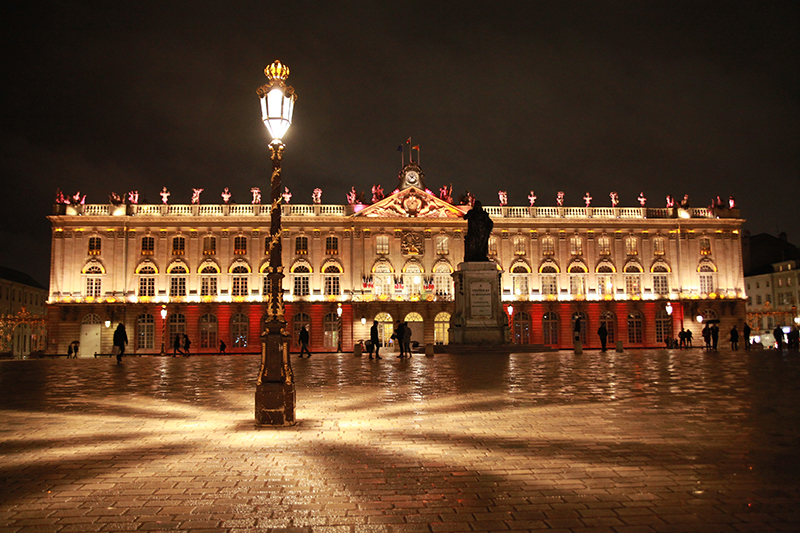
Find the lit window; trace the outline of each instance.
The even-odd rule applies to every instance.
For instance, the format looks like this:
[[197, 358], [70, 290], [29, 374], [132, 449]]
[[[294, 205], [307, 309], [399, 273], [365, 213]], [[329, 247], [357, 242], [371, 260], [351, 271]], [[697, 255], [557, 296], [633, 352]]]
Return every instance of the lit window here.
[[151, 236], [146, 236], [142, 238], [141, 245], [141, 255], [153, 255], [154, 251], [154, 247], [155, 239]]
[[185, 255], [185, 238], [180, 236], [178, 237], [174, 237], [172, 243], [172, 255]]
[[437, 297], [451, 295], [453, 291], [453, 282], [451, 270], [448, 265], [440, 264], [434, 268], [434, 284], [435, 292]]
[[341, 272], [339, 268], [333, 264], [324, 269], [324, 296], [338, 296], [340, 293], [340, 276]]
[[216, 237], [212, 236], [206, 236], [203, 240], [203, 254], [207, 256], [216, 254]]
[[497, 247], [498, 239], [493, 236], [489, 238], [488, 243], [488, 256], [497, 256], [498, 250], [497, 251], [498, 245]]
[[248, 276], [249, 272], [247, 268], [241, 265], [233, 268], [232, 271], [233, 276], [232, 279], [232, 288], [231, 292], [232, 296], [247, 296], [248, 292]]
[[604, 256], [610, 255], [610, 245], [611, 239], [607, 236], [602, 236], [597, 239], [598, 254]]
[[583, 253], [583, 248], [582, 246], [583, 242], [580, 236], [573, 236], [570, 240], [570, 251], [571, 255], [576, 256], [581, 256]]
[[338, 237], [334, 236], [327, 236], [326, 239], [326, 255], [337, 255], [339, 251], [338, 242]]
[[200, 317], [200, 348], [216, 348], [218, 345], [217, 341], [218, 325], [217, 317], [212, 314], [205, 314]]
[[376, 254], [389, 254], [389, 237], [386, 235], [377, 235], [376, 238]]
[[440, 255], [445, 255], [449, 254], [449, 241], [448, 237], [444, 235], [441, 235], [436, 237], [436, 253]]
[[628, 342], [632, 344], [641, 344], [643, 341], [643, 316], [641, 312], [637, 311], [633, 311], [628, 316]]
[[137, 343], [137, 349], [154, 349], [155, 329], [154, 317], [150, 314], [141, 314], [137, 320], [137, 329], [136, 333]]
[[543, 315], [542, 321], [543, 343], [546, 345], [557, 345], [558, 343], [559, 317], [557, 313], [553, 312], [549, 312]]
[[655, 294], [663, 296], [668, 294], [669, 290], [667, 268], [663, 265], [657, 265], [652, 268], [653, 274], [653, 290]]
[[557, 273], [556, 269], [552, 266], [547, 265], [541, 269], [541, 280], [542, 294], [547, 295], [558, 295]]
[[293, 292], [294, 296], [308, 296], [310, 293], [310, 270], [307, 266], [299, 265], [293, 270], [294, 288]]
[[529, 292], [528, 285], [528, 279], [529, 273], [527, 268], [521, 264], [516, 266], [511, 269], [512, 279], [512, 288], [514, 296], [527, 296]]
[[247, 347], [248, 345], [249, 323], [246, 315], [242, 313], [237, 313], [232, 316], [230, 324], [230, 332], [232, 344], [235, 347]]
[[422, 273], [422, 269], [417, 264], [409, 264], [406, 268], [406, 270], [403, 274], [403, 282], [405, 293], [411, 295], [421, 293], [423, 280]]
[[702, 255], [711, 255], [711, 239], [707, 237], [703, 237], [699, 239], [700, 253]]
[[554, 249], [555, 247], [553, 238], [548, 236], [542, 239], [542, 255], [547, 256], [551, 256], [555, 253]]
[[216, 296], [218, 287], [218, 278], [217, 276], [218, 272], [215, 267], [208, 265], [201, 270], [201, 296]]
[[518, 256], [524, 256], [526, 253], [526, 239], [521, 236], [516, 236], [513, 241], [514, 247], [514, 254]]
[[99, 298], [101, 295], [101, 278], [87, 277], [86, 280], [86, 296], [88, 297]]
[[101, 241], [100, 237], [90, 237], [88, 243], [88, 255], [99, 255], [101, 252]]
[[299, 236], [295, 238], [295, 255], [308, 255], [308, 236]]
[[635, 237], [629, 237], [625, 239], [626, 254], [629, 256], [633, 256], [638, 255], [638, 239]]
[[186, 296], [186, 278], [187, 270], [182, 266], [175, 266], [170, 271], [170, 296], [177, 297]]
[[336, 348], [338, 344], [339, 330], [339, 318], [336, 313], [329, 313], [324, 316], [323, 323], [324, 332], [323, 345], [325, 348], [332, 349]]
[[245, 255], [247, 252], [247, 237], [240, 235], [234, 238], [234, 255]]
[[714, 271], [712, 267], [708, 265], [704, 265], [700, 267], [699, 272], [700, 292], [704, 294], [709, 294], [715, 292], [715, 275]]
[[641, 271], [637, 265], [628, 265], [625, 270], [624, 280], [625, 284], [625, 291], [628, 296], [637, 296], [641, 295]]
[[665, 255], [665, 239], [660, 237], [653, 238], [653, 249], [654, 255], [659, 256]]
[[569, 268], [570, 294], [574, 296], [582, 296], [586, 294], [585, 270], [579, 265], [574, 265]]
[[155, 278], [151, 276], [140, 276], [139, 281], [139, 290], [138, 295], [141, 297], [151, 297], [155, 296]]

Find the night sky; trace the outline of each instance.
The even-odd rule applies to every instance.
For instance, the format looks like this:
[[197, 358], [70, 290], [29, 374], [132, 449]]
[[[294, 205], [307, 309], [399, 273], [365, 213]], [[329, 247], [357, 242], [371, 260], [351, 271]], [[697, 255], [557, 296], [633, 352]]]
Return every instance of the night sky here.
[[294, 195], [291, 203], [310, 203], [313, 188], [323, 188], [322, 203], [343, 203], [351, 186], [368, 193], [374, 183], [392, 191], [400, 168], [399, 143], [419, 144], [426, 185], [433, 190], [451, 182], [456, 198], [468, 189], [487, 205], [498, 205], [497, 190], [508, 190], [509, 205], [527, 205], [528, 190], [535, 189], [539, 205], [555, 205], [556, 191], [566, 191], [566, 206], [579, 206], [586, 190], [595, 197], [593, 205], [610, 206], [609, 191], [619, 191], [622, 206], [633, 206], [642, 190], [652, 206], [663, 207], [665, 195], [690, 195], [693, 206], [707, 206], [712, 196], [735, 196], [751, 233], [787, 231], [790, 241], [800, 243], [796, 214], [799, 166], [800, 9], [797, 2], [445, 2], [259, 2], [4, 2], [0, 10], [3, 23], [2, 199], [1, 264], [27, 272], [46, 286], [49, 274], [51, 212], [56, 191], [87, 193], [87, 203], [107, 203], [109, 193], [137, 189], [148, 202], [157, 203], [162, 185], [172, 191], [171, 203], [189, 203], [192, 187], [204, 188], [201, 203], [221, 203], [220, 191], [229, 186], [237, 202], [249, 203], [251, 186], [266, 187], [270, 165], [266, 134], [255, 89], [266, 82], [263, 67], [278, 58], [292, 70], [288, 82], [299, 94], [293, 125], [286, 137], [283, 179]]

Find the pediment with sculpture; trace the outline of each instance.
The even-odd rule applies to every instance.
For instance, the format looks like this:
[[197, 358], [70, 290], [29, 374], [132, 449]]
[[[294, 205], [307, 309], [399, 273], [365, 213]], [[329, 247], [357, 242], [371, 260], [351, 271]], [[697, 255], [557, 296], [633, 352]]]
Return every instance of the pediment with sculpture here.
[[354, 216], [359, 217], [402, 218], [412, 217], [417, 218], [463, 218], [464, 211], [458, 207], [452, 205], [442, 200], [433, 194], [415, 187], [408, 188], [391, 195], [365, 208]]

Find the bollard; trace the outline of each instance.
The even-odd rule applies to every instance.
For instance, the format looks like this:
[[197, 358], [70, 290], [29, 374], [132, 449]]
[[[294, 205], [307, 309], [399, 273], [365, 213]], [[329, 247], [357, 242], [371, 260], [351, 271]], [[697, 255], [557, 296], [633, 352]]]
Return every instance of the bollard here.
[[574, 340], [574, 353], [577, 355], [581, 355], [583, 352], [582, 348], [582, 344], [580, 340], [576, 340], [575, 342]]
[[431, 343], [427, 343], [425, 346], [425, 356], [428, 357], [433, 357], [434, 355], [434, 345]]
[[621, 340], [617, 340], [619, 341], [616, 341], [616, 352], [621, 353], [623, 352], [623, 344]]

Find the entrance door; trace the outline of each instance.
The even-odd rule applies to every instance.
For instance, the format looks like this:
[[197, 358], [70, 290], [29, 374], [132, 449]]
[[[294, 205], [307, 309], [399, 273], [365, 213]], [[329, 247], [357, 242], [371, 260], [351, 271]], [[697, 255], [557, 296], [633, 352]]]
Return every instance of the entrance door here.
[[13, 331], [13, 356], [17, 358], [21, 358], [29, 355], [31, 350], [30, 349], [31, 332], [29, 324], [19, 324]]
[[101, 353], [101, 346], [100, 337], [102, 325], [100, 324], [81, 324], [81, 335], [79, 357], [93, 357], [95, 353]]

